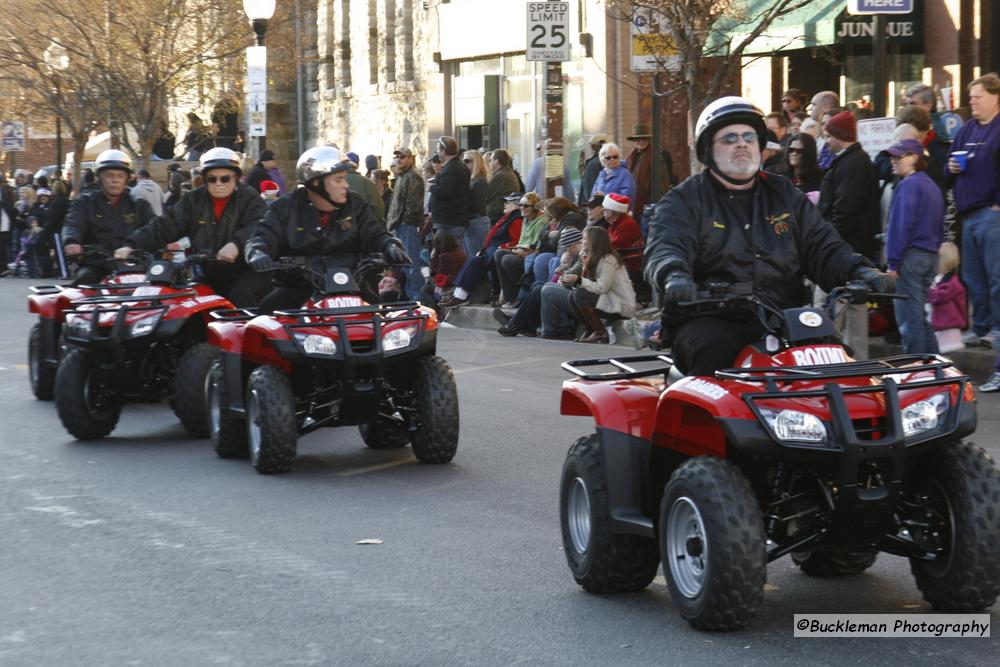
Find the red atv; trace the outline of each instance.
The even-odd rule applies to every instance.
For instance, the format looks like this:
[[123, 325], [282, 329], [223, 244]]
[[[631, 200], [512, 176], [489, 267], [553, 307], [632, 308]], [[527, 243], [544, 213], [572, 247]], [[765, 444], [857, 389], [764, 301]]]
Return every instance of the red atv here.
[[32, 328], [29, 335], [28, 356], [29, 378], [32, 391], [39, 400], [49, 400], [53, 398], [56, 374], [64, 347], [61, 341], [64, 321], [64, 312], [71, 307], [74, 301], [82, 298], [99, 295], [113, 296], [129, 293], [145, 281], [147, 266], [142, 258], [119, 261], [114, 260], [101, 249], [85, 248], [82, 258], [89, 262], [100, 261], [109, 263], [112, 270], [99, 285], [47, 285], [30, 287], [31, 293], [28, 298], [28, 312], [39, 314], [39, 321]]
[[[819, 576], [858, 574], [872, 565], [880, 551], [907, 557], [922, 595], [936, 610], [975, 611], [991, 606], [1000, 589], [1000, 471], [985, 451], [961, 440], [976, 429], [976, 400], [969, 378], [955, 370], [949, 360], [933, 354], [910, 354], [869, 361], [851, 361], [826, 311], [812, 308], [774, 309], [744, 290], [717, 285], [686, 308], [717, 310], [752, 304], [767, 332], [762, 342], [746, 347], [733, 367], [709, 377], [681, 377], [666, 355], [572, 361], [562, 365], [577, 377], [563, 383], [561, 414], [594, 417], [598, 430], [571, 446], [562, 473], [560, 503], [563, 542], [570, 569], [579, 585], [594, 593], [637, 591], [649, 585], [661, 563], [673, 603], [694, 628], [729, 631], [747, 625], [762, 601], [767, 563], [789, 553], [805, 574]], [[841, 298], [864, 304], [871, 296], [862, 282], [832, 291], [830, 308]]]
[[375, 296], [362, 297], [363, 274], [386, 265], [380, 255], [368, 258], [354, 273], [337, 265], [319, 269], [308, 263], [318, 258], [283, 259], [274, 269], [299, 271], [310, 279], [317, 291], [302, 308], [258, 316], [253, 310], [218, 311], [209, 327], [209, 341], [221, 348], [222, 358], [213, 366], [207, 391], [212, 439], [220, 458], [248, 458], [260, 474], [288, 472], [296, 455], [297, 437], [326, 426], [358, 425], [365, 444], [376, 449], [402, 447], [411, 443], [416, 458], [423, 463], [448, 463], [456, 453], [459, 434], [458, 397], [454, 377], [446, 361], [436, 355], [437, 320], [434, 311], [412, 301], [374, 305]]
[[64, 338], [69, 350], [59, 366], [55, 382], [55, 404], [63, 425], [72, 435], [81, 440], [101, 438], [111, 433], [117, 424], [122, 406], [130, 402], [157, 402], [170, 396], [172, 408], [187, 431], [196, 436], [208, 437], [208, 425], [204, 402], [206, 377], [217, 350], [205, 341], [210, 311], [233, 308], [232, 304], [198, 280], [198, 267], [217, 261], [209, 256], [194, 255], [180, 264], [162, 260], [151, 261], [144, 283], [129, 293], [92, 296], [75, 300], [65, 312]]

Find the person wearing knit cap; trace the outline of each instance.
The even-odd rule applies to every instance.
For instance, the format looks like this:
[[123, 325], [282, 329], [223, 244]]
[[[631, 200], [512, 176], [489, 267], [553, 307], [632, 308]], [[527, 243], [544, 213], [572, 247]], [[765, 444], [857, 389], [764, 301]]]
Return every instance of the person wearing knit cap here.
[[612, 247], [621, 255], [625, 265], [634, 280], [638, 280], [641, 273], [642, 261], [642, 250], [644, 243], [640, 226], [629, 213], [631, 201], [629, 197], [617, 194], [610, 194], [605, 196], [603, 203], [604, 214]]
[[[879, 249], [876, 236], [881, 231], [880, 202], [877, 172], [868, 155], [857, 142], [856, 121], [850, 112], [845, 111], [832, 116], [824, 125], [827, 142], [834, 157], [822, 181], [818, 205], [821, 214], [854, 250], [874, 263], [879, 260]], [[838, 319], [838, 327], [846, 343], [854, 349], [856, 359], [868, 359], [867, 306], [853, 304], [844, 309], [845, 316]]]

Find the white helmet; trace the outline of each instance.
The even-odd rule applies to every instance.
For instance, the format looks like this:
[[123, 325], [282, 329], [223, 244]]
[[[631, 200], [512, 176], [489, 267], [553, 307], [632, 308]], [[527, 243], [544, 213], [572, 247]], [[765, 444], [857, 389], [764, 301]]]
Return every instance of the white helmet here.
[[95, 161], [95, 173], [100, 174], [103, 170], [112, 169], [122, 170], [130, 174], [132, 173], [132, 165], [130, 157], [124, 152], [119, 150], [111, 149], [104, 151], [98, 155]]
[[207, 173], [209, 170], [221, 168], [229, 169], [235, 172], [237, 176], [242, 174], [239, 155], [230, 149], [222, 147], [216, 147], [205, 152], [200, 159], [200, 163], [201, 173]]
[[353, 163], [343, 155], [339, 149], [329, 146], [318, 146], [305, 151], [299, 158], [296, 165], [296, 173], [298, 182], [304, 185], [315, 179], [324, 177], [328, 175], [348, 170], [352, 167]]
[[766, 143], [766, 125], [762, 111], [744, 98], [736, 96], [726, 96], [712, 102], [703, 110], [698, 119], [695, 131], [695, 141], [697, 156], [703, 164], [709, 165], [709, 148], [712, 137], [716, 131], [726, 126], [741, 123], [749, 125], [757, 132], [759, 147], [763, 148]]

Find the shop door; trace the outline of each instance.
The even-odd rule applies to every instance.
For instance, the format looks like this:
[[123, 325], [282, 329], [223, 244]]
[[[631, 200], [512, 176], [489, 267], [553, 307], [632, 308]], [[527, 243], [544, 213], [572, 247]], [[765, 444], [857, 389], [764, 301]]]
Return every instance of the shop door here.
[[511, 153], [514, 169], [520, 173], [523, 179], [530, 168], [535, 155], [534, 146], [534, 139], [535, 131], [532, 105], [528, 104], [510, 105], [506, 110], [505, 118], [506, 142], [506, 149]]

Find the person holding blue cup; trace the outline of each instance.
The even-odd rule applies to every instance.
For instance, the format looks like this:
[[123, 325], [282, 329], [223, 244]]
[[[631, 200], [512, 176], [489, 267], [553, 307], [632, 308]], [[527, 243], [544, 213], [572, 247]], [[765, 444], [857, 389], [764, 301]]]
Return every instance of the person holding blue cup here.
[[[962, 338], [967, 345], [984, 345], [1000, 348], [1000, 236], [1000, 169], [996, 163], [1000, 152], [1000, 77], [991, 72], [969, 83], [968, 90], [971, 119], [960, 128], [952, 145], [958, 150], [951, 152], [946, 173], [948, 184], [953, 190], [960, 221], [961, 264], [961, 277], [967, 289], [972, 307], [972, 327]], [[979, 389], [986, 392], [1000, 391], [1000, 364], [996, 371]]]

